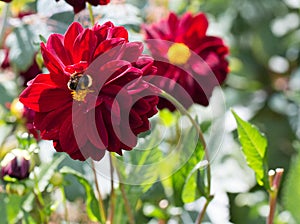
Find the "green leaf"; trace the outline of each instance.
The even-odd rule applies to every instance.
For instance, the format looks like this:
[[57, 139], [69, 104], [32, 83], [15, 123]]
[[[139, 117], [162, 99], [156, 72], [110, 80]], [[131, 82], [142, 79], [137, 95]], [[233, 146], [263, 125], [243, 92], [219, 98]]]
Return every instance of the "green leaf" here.
[[193, 170], [188, 177], [183, 189], [182, 194], [182, 199], [184, 203], [188, 203], [193, 202], [198, 199], [202, 196], [205, 196], [205, 192], [204, 175], [204, 170], [206, 169], [200, 169], [196, 166], [195, 170], [194, 168]]
[[[130, 184], [124, 186], [127, 194], [130, 198], [130, 204], [132, 208], [135, 208], [138, 201], [144, 193], [148, 191], [152, 184], [157, 181], [159, 174], [159, 168], [153, 164], [161, 160], [163, 155], [161, 150], [157, 147], [151, 149], [147, 148], [144, 150], [134, 150], [127, 153], [127, 152], [124, 153], [124, 157], [127, 156], [126, 161], [130, 164], [134, 164], [131, 166], [118, 166], [122, 163], [117, 163], [120, 174], [120, 179]], [[134, 183], [138, 183], [138, 185], [134, 185]], [[128, 172], [121, 172], [126, 170]], [[130, 183], [133, 183], [133, 187]]]
[[240, 144], [241, 142], [243, 152], [246, 158], [248, 164], [250, 168], [254, 171], [256, 175], [256, 179], [258, 184], [265, 187], [267, 189], [269, 189], [268, 176], [268, 170], [266, 160], [267, 139], [258, 129], [257, 127], [243, 120], [233, 111], [232, 111], [237, 123], [237, 127], [239, 138]]
[[8, 102], [12, 102], [13, 99], [17, 96], [16, 91], [15, 92], [16, 87], [15, 83], [8, 81], [3, 81], [5, 82], [0, 82], [0, 96], [1, 94], [0, 100], [0, 104], [3, 105]]
[[85, 178], [82, 174], [75, 170], [69, 167], [63, 167], [62, 169], [61, 167], [60, 173], [64, 174], [68, 174], [72, 175], [77, 178], [77, 179], [82, 185], [85, 188], [87, 200], [86, 198], [86, 206], [88, 217], [89, 217], [91, 221], [96, 221], [94, 222], [100, 221], [104, 222], [102, 221], [100, 216], [99, 205], [94, 193], [92, 186], [90, 184]]
[[166, 127], [170, 127], [175, 121], [176, 120], [174, 114], [167, 109], [164, 109], [159, 111], [159, 116], [162, 122]]
[[17, 223], [17, 222], [20, 217], [21, 214], [22, 216], [21, 206], [23, 199], [22, 197], [15, 194], [5, 194], [1, 193], [0, 196], [0, 212], [1, 216], [0, 220], [0, 224], [10, 224]]
[[37, 176], [38, 187], [40, 192], [43, 192], [49, 183], [51, 178], [53, 175], [58, 166], [63, 160], [66, 157], [63, 154], [58, 157], [54, 158], [52, 162], [48, 164], [43, 164], [41, 167], [41, 169]]
[[[133, 185], [138, 185], [142, 192], [146, 192], [151, 186], [158, 178], [161, 170], [157, 165], [164, 157], [163, 153], [157, 145], [157, 140], [160, 139], [160, 132], [156, 129], [150, 134], [152, 135], [147, 136], [145, 140], [138, 144], [137, 149], [130, 151], [125, 151], [122, 157], [114, 156], [115, 165], [120, 173], [120, 179], [125, 183], [129, 183]], [[119, 159], [123, 162], [118, 162]]]
[[25, 71], [33, 64], [34, 56], [35, 52], [37, 51], [37, 47], [33, 45], [33, 39], [31, 39], [35, 36], [31, 29], [32, 29], [30, 26], [25, 24], [25, 25], [20, 26], [15, 28], [12, 33], [10, 33], [6, 40], [6, 46], [10, 49], [9, 52], [9, 60], [18, 71]]
[[128, 222], [128, 217], [126, 211], [124, 202], [123, 198], [119, 189], [116, 189], [115, 194], [116, 192], [116, 199], [117, 203], [115, 205], [115, 211], [113, 219], [114, 219], [114, 223], [123, 224], [127, 224]]
[[43, 35], [39, 34], [39, 38], [41, 42], [46, 43], [47, 41], [45, 37]]
[[[191, 156], [187, 162], [170, 178], [172, 178], [172, 182], [174, 194], [174, 201], [176, 206], [181, 206], [183, 205], [183, 196], [182, 196], [184, 188], [187, 187], [187, 188], [191, 187], [191, 183], [186, 185], [186, 184], [189, 179], [191, 172], [193, 172], [196, 166], [202, 161], [205, 154], [204, 151], [203, 147], [200, 142], [198, 142]], [[183, 146], [185, 150], [191, 150], [190, 148], [194, 140], [195, 136], [197, 136], [196, 132], [194, 128], [192, 128], [185, 137], [185, 138], [182, 143]], [[185, 194], [184, 199], [185, 201], [186, 199], [186, 195]]]
[[285, 184], [283, 190], [283, 199], [285, 207], [292, 215], [297, 223], [300, 223], [299, 203], [300, 199], [300, 189], [299, 185], [300, 181], [300, 152], [298, 155], [293, 161], [289, 170]]
[[0, 224], [4, 224], [8, 223], [7, 210], [6, 203], [7, 199], [5, 198], [7, 198], [7, 194], [1, 193], [0, 194], [0, 215], [1, 219], [0, 220]]

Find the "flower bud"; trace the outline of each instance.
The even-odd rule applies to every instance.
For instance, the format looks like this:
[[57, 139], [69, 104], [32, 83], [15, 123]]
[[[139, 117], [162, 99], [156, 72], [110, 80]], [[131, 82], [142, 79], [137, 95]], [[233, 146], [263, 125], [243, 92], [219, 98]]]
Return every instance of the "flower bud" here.
[[24, 150], [16, 149], [13, 150], [7, 154], [1, 162], [1, 176], [2, 180], [7, 174], [10, 177], [16, 178], [20, 180], [23, 179], [27, 178], [29, 176], [30, 164], [30, 156], [28, 152]]
[[51, 178], [50, 181], [50, 183], [54, 185], [55, 186], [61, 186], [63, 182], [63, 175], [61, 173], [57, 172], [55, 172]]

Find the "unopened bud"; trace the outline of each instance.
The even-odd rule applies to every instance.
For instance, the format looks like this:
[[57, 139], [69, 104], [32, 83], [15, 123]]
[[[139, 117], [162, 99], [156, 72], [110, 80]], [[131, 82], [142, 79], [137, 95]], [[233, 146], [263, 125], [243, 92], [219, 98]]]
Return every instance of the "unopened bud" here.
[[2, 179], [7, 175], [14, 178], [19, 179], [19, 180], [27, 178], [29, 176], [30, 164], [30, 156], [28, 152], [24, 150], [19, 149], [15, 149], [8, 153], [7, 153], [3, 160], [1, 162], [1, 177]]

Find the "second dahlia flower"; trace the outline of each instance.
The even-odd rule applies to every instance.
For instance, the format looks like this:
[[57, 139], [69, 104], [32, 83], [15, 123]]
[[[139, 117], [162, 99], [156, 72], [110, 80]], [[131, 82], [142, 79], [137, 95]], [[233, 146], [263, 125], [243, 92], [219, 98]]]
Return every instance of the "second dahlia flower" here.
[[[164, 19], [157, 23], [143, 26], [146, 36], [146, 40], [150, 51], [155, 59], [155, 65], [158, 69], [157, 75], [167, 79], [157, 79], [155, 84], [172, 95], [178, 100], [187, 108], [194, 102], [206, 106], [209, 104], [209, 99], [215, 86], [222, 84], [226, 78], [228, 71], [228, 63], [225, 57], [228, 55], [228, 49], [221, 38], [207, 35], [208, 21], [205, 14], [201, 13], [194, 15], [187, 13], [180, 17], [173, 13], [170, 13], [167, 19]], [[164, 99], [160, 99], [158, 108], [167, 108], [172, 111], [176, 108], [170, 103]], [[189, 95], [191, 100], [185, 98]]]
[[143, 80], [143, 76], [155, 74], [156, 69], [153, 65], [153, 59], [148, 56], [142, 55], [143, 48], [141, 43], [136, 42], [128, 43], [128, 32], [122, 27], [115, 27], [110, 21], [102, 25], [97, 24], [92, 28], [84, 28], [76, 22], [71, 25], [64, 35], [52, 34], [46, 44], [41, 43], [41, 50], [45, 65], [49, 71], [49, 74], [40, 74], [28, 84], [29, 86], [20, 94], [20, 101], [27, 107], [35, 111], [34, 125], [41, 133], [41, 139], [52, 140], [56, 150], [66, 152], [74, 159], [84, 160], [90, 157], [95, 160], [101, 160], [106, 150], [122, 154], [122, 149], [131, 150], [137, 143], [137, 134], [149, 130], [150, 126], [148, 118], [157, 113], [156, 107], [158, 100], [149, 84]]

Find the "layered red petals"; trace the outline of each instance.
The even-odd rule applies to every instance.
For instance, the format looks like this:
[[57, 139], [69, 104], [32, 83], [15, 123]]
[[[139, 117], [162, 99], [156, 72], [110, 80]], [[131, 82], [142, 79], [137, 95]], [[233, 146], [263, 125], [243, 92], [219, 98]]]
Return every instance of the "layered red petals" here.
[[[169, 17], [155, 24], [144, 26], [148, 46], [155, 60], [155, 65], [158, 69], [157, 75], [163, 77], [163, 79], [155, 79], [154, 84], [158, 86], [175, 97], [178, 100], [187, 108], [194, 103], [197, 103], [205, 106], [209, 104], [209, 99], [215, 86], [222, 84], [225, 80], [229, 71], [226, 57], [228, 53], [228, 49], [221, 38], [212, 36], [207, 36], [206, 32], [208, 27], [208, 21], [204, 13], [200, 13], [194, 16], [188, 12], [180, 18], [173, 13], [170, 13]], [[158, 108], [167, 108], [172, 111], [176, 109], [172, 104], [161, 98]]]
[[[142, 55], [143, 48], [140, 43], [128, 43], [128, 35], [124, 28], [116, 27], [109, 22], [101, 26], [97, 24], [91, 29], [85, 29], [78, 23], [73, 23], [64, 35], [54, 34], [50, 36], [47, 43], [40, 45], [45, 64], [51, 74], [40, 74], [35, 79], [28, 83], [28, 87], [20, 94], [20, 101], [29, 108], [35, 111], [34, 125], [40, 131], [41, 139], [52, 140], [56, 151], [68, 153], [72, 159], [84, 160], [90, 157], [98, 161], [104, 156], [105, 150], [116, 152], [122, 155], [122, 150], [130, 150], [137, 144], [137, 134], [149, 130], [150, 124], [148, 119], [157, 112], [156, 106], [158, 102], [158, 98], [143, 77], [155, 74], [156, 69], [153, 65], [154, 61], [151, 57]], [[87, 79], [80, 84], [82, 89], [77, 89], [70, 85], [71, 79], [76, 88], [83, 75]]]

